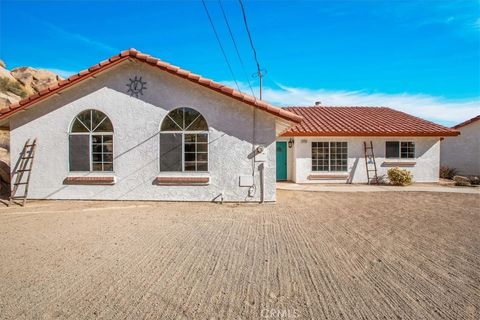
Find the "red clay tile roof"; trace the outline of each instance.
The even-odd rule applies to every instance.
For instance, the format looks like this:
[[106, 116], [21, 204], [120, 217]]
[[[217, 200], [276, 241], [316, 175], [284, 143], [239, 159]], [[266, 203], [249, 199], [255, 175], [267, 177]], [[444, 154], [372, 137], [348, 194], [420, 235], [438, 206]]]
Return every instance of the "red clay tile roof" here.
[[456, 125], [451, 128], [453, 129], [457, 129], [459, 128], [467, 125], [477, 121], [480, 120], [480, 115], [477, 116], [472, 118]]
[[399, 111], [384, 107], [288, 107], [284, 109], [303, 117], [304, 120], [287, 131], [281, 136], [457, 136], [459, 132], [443, 126], [421, 119]]
[[122, 52], [89, 68], [78, 73], [47, 88], [36, 94], [22, 100], [17, 103], [6, 108], [0, 109], [0, 120], [4, 120], [16, 113], [22, 110], [27, 109], [36, 103], [41, 101], [58, 92], [74, 85], [80, 82], [129, 59], [134, 59], [156, 67], [161, 70], [203, 86], [267, 112], [276, 116], [292, 122], [298, 123], [302, 120], [301, 116], [296, 115], [281, 108], [273, 106], [263, 101], [258, 100], [253, 97], [242, 93], [234, 89], [175, 66], [140, 52], [134, 49], [129, 49]]

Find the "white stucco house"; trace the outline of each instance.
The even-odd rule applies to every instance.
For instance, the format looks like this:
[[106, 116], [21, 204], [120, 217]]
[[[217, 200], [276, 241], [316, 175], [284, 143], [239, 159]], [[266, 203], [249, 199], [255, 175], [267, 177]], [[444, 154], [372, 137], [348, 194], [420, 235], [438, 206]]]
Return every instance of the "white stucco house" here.
[[299, 183], [338, 182], [366, 183], [363, 142], [372, 140], [381, 175], [391, 166], [409, 167], [417, 182], [434, 182], [438, 180], [440, 141], [442, 137], [458, 135], [457, 131], [387, 108], [349, 107], [301, 107], [279, 108], [135, 50], [130, 49], [97, 64], [9, 107], [0, 110], [0, 126], [10, 129], [10, 150], [13, 180], [16, 176], [24, 145], [28, 139], [36, 139], [37, 145], [29, 183], [28, 198], [43, 199], [158, 200], [191, 201], [262, 201], [271, 202], [276, 200], [276, 180], [289, 180]]
[[441, 165], [446, 167], [455, 168], [460, 175], [473, 176], [480, 176], [480, 115], [459, 124], [453, 127], [453, 129], [460, 131], [460, 135], [456, 137], [449, 137], [444, 139], [441, 143]]
[[284, 132], [278, 140], [279, 150], [285, 148], [286, 157], [276, 155], [278, 159], [287, 159], [281, 162], [277, 159], [277, 173], [284, 172], [276, 180], [288, 180], [298, 183], [366, 183], [368, 179], [364, 143], [372, 145], [379, 178], [386, 175], [388, 168], [397, 167], [405, 168], [412, 172], [415, 182], [439, 182], [440, 142], [443, 137], [459, 135], [457, 131], [445, 127], [389, 108], [381, 107], [313, 107], [288, 107], [287, 110], [303, 117], [303, 121]]
[[275, 145], [277, 136], [294, 124], [302, 121], [300, 116], [258, 100], [225, 86], [131, 49], [102, 62], [10, 107], [0, 111], [0, 125], [9, 127], [11, 163], [14, 170], [26, 141], [36, 137], [37, 145], [29, 187], [28, 198], [45, 199], [92, 199], [221, 201], [275, 201], [276, 191]]

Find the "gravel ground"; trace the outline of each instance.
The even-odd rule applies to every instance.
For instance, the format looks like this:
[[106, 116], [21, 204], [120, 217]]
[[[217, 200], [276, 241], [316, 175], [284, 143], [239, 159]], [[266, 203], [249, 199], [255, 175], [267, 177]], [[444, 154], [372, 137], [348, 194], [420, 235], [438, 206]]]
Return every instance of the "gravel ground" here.
[[11, 319], [283, 319], [480, 319], [480, 199], [479, 195], [430, 193], [323, 193], [279, 191], [277, 205], [189, 203], [42, 201], [31, 202], [25, 207], [0, 208], [0, 319]]

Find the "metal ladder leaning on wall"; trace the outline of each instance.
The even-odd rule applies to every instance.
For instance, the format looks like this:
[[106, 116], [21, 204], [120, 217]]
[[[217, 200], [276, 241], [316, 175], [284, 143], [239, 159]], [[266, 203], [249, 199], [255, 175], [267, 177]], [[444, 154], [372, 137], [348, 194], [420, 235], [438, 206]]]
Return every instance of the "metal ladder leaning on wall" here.
[[[24, 206], [27, 200], [29, 183], [32, 169], [36, 146], [36, 140], [35, 138], [31, 144], [28, 138], [21, 153], [20, 158], [13, 175], [16, 175], [15, 180], [11, 194], [10, 198], [9, 205], [13, 204], [15, 200], [23, 200], [21, 205]], [[24, 195], [17, 195], [18, 191], [19, 193], [19, 186], [23, 186]], [[26, 172], [26, 180], [23, 179]]]
[[367, 179], [367, 183], [372, 184], [371, 173], [373, 173], [372, 177], [375, 184], [379, 183], [378, 179], [376, 163], [373, 148], [373, 144], [371, 140], [368, 146], [366, 141], [364, 141], [364, 150], [366, 167]]

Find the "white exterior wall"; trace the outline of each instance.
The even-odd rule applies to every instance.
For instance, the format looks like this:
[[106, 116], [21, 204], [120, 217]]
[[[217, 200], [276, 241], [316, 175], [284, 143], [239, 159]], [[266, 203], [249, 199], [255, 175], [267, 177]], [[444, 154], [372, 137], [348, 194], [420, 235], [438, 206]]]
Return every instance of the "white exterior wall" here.
[[[248, 187], [239, 187], [239, 175], [252, 176], [252, 149], [254, 108], [199, 85], [166, 73], [141, 63], [127, 62], [102, 73], [95, 78], [87, 80], [31, 108], [12, 117], [10, 122], [11, 134], [11, 164], [15, 164], [26, 140], [30, 138], [37, 138], [38, 144], [29, 190], [29, 197], [40, 199], [81, 199], [210, 201], [222, 193], [225, 201], [259, 201], [261, 193], [259, 163], [255, 163], [255, 181], [257, 188], [254, 198], [248, 196]], [[161, 122], [169, 111], [179, 107], [191, 107], [200, 112], [209, 124], [209, 173], [159, 173], [159, 130]], [[75, 116], [86, 109], [96, 109], [105, 113], [114, 125], [114, 173], [69, 173], [69, 150], [68, 135], [70, 123]], [[265, 145], [268, 159], [265, 163], [265, 201], [275, 201], [275, 138], [275, 117], [257, 109], [256, 120], [255, 145]], [[210, 184], [193, 186], [179, 185], [168, 186], [153, 184], [158, 175], [185, 176], [210, 176]], [[92, 175], [115, 176], [115, 185], [66, 185], [62, 182], [68, 176], [87, 176]], [[126, 83], [135, 76], [141, 76], [143, 81], [147, 81], [147, 88], [139, 99], [128, 96]]]
[[441, 165], [457, 169], [458, 173], [461, 175], [469, 175], [480, 176], [480, 120], [456, 129], [462, 133], [458, 136], [445, 138], [441, 143]]
[[[375, 158], [379, 177], [387, 174], [387, 170], [398, 165], [391, 162], [410, 162], [415, 161], [414, 165], [406, 165], [398, 166], [412, 172], [415, 182], [438, 182], [439, 178], [439, 169], [440, 139], [436, 137], [388, 137], [386, 138], [368, 137], [295, 137], [295, 142], [293, 148], [294, 162], [290, 163], [294, 168], [293, 181], [297, 183], [344, 183], [348, 182], [357, 183], [366, 183], [367, 179], [364, 152], [363, 141], [373, 141]], [[333, 179], [311, 180], [307, 177], [312, 174], [332, 175], [345, 174], [345, 172], [322, 172], [312, 171], [311, 145], [313, 141], [337, 141], [347, 142], [348, 147], [348, 172], [349, 178], [341, 179]], [[415, 142], [416, 159], [385, 159], [385, 141], [411, 141]]]

